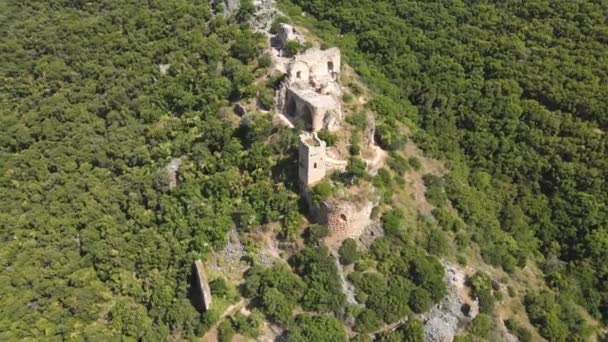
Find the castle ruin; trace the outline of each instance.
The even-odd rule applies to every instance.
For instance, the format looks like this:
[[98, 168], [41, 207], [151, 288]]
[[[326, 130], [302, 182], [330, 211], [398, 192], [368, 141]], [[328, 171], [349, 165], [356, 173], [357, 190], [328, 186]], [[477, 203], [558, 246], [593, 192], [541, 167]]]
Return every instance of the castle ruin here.
[[313, 133], [304, 133], [300, 135], [299, 162], [299, 178], [303, 186], [310, 186], [316, 184], [324, 178], [326, 174], [326, 143], [317, 137], [317, 135]]
[[287, 76], [279, 95], [279, 110], [289, 119], [295, 120], [300, 119], [304, 121], [307, 130], [316, 132], [324, 128], [334, 132], [339, 129], [342, 118], [342, 110], [340, 102], [341, 88], [338, 82], [338, 77], [341, 65], [340, 49], [336, 48], [323, 50], [312, 48], [301, 54], [296, 56], [287, 64]]

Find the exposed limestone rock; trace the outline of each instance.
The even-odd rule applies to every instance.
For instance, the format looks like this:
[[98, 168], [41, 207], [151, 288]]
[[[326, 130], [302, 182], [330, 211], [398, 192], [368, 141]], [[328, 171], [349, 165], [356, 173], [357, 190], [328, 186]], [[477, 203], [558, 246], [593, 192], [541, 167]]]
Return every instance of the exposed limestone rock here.
[[176, 187], [178, 183], [177, 177], [177, 173], [182, 162], [182, 158], [175, 158], [166, 166], [166, 170], [169, 182], [169, 189], [172, 189]]
[[257, 30], [267, 34], [269, 34], [269, 30], [273, 20], [275, 16], [279, 13], [275, 6], [275, 0], [254, 0], [253, 2], [255, 9], [255, 14], [252, 18], [252, 24]]
[[211, 0], [210, 5], [211, 3], [211, 7], [216, 13], [217, 14], [222, 14], [227, 16], [232, 14], [236, 12], [240, 7], [240, 1], [238, 0]]
[[[444, 264], [446, 272], [446, 281], [448, 290], [448, 294], [443, 300], [427, 313], [422, 316], [425, 326], [425, 341], [436, 342], [452, 341], [462, 324], [475, 318], [478, 312], [478, 305], [477, 301], [470, 301], [464, 293], [466, 276], [462, 270], [457, 267], [452, 265]], [[470, 305], [470, 311], [468, 317], [462, 312], [463, 305]]]
[[195, 261], [194, 265], [196, 276], [197, 281], [199, 288], [201, 296], [201, 303], [203, 308], [207, 311], [211, 309], [212, 299], [211, 294], [206, 275], [204, 269], [201, 259]]
[[364, 248], [369, 249], [375, 240], [384, 236], [384, 231], [382, 225], [379, 223], [372, 223], [364, 228], [363, 232], [359, 238], [359, 242], [360, 241]]
[[367, 115], [367, 122], [365, 130], [365, 137], [368, 145], [373, 146], [375, 146], [375, 137], [376, 125], [375, 116], [373, 115]]
[[161, 75], [166, 75], [168, 71], [171, 66], [171, 64], [159, 64], [158, 67], [159, 67], [159, 71]]

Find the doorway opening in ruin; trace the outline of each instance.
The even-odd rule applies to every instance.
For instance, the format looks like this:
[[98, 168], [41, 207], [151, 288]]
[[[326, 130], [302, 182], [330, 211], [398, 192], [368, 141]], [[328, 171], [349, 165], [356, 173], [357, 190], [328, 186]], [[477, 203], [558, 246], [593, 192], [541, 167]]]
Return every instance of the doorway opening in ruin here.
[[296, 78], [301, 79], [301, 71], [297, 71], [296, 74]]
[[315, 162], [313, 166], [315, 170], [317, 167], [317, 163]]
[[289, 116], [295, 117], [296, 115], [295, 110], [296, 112], [296, 103], [294, 97], [289, 94], [289, 91], [286, 96], [287, 97], [286, 99], [285, 114], [287, 114]]
[[327, 66], [328, 66], [328, 70], [330, 73], [334, 71], [334, 65], [332, 61], [328, 61]]
[[312, 131], [313, 129], [313, 114], [310, 108], [306, 105], [305, 105], [301, 107], [302, 111], [302, 113], [296, 113], [296, 115], [301, 115], [301, 119], [302, 119], [307, 130]]

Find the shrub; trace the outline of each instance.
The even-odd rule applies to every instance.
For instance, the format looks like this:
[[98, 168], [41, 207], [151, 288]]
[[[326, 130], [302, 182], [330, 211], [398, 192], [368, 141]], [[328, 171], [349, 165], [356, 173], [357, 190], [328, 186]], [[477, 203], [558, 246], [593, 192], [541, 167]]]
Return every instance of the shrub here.
[[222, 298], [226, 298], [229, 294], [230, 290], [224, 278], [216, 278], [209, 283], [210, 290], [213, 295], [214, 296]]
[[324, 128], [317, 133], [317, 136], [322, 140], [326, 142], [327, 146], [334, 146], [337, 141], [337, 135]]
[[312, 224], [307, 230], [307, 239], [309, 243], [318, 243], [323, 239], [329, 234], [329, 230], [327, 226], [326, 225], [316, 224]]
[[367, 116], [365, 112], [361, 111], [358, 111], [346, 117], [346, 121], [353, 126], [355, 130], [360, 131], [364, 130], [366, 128], [367, 124]]
[[493, 321], [492, 322], [492, 317], [484, 313], [480, 313], [471, 323], [469, 327], [470, 332], [474, 335], [482, 338], [487, 339], [491, 330]]
[[396, 235], [405, 228], [405, 219], [403, 211], [400, 209], [393, 209], [385, 213], [382, 218], [383, 226], [386, 233], [390, 235]]
[[223, 342], [230, 342], [235, 333], [235, 332], [230, 321], [228, 320], [224, 320], [219, 324], [218, 329], [218, 341]]
[[274, 92], [268, 88], [264, 88], [258, 92], [258, 102], [260, 107], [265, 110], [271, 110], [274, 105]]
[[409, 300], [409, 305], [415, 313], [422, 313], [428, 310], [432, 306], [433, 302], [430, 296], [430, 293], [424, 289], [419, 287], [417, 287], [412, 290]]
[[322, 341], [342, 342], [347, 340], [347, 337], [342, 325], [335, 317], [322, 315], [318, 316], [301, 315], [295, 318], [295, 323], [289, 331], [287, 337], [288, 342]]
[[270, 33], [275, 34], [277, 34], [279, 31], [281, 24], [288, 23], [289, 23], [289, 19], [287, 17], [283, 16], [277, 16], [273, 21], [270, 28]]
[[410, 318], [400, 329], [403, 333], [404, 337], [403, 342], [424, 342], [424, 327], [423, 323], [419, 320]]
[[412, 168], [411, 167], [407, 160], [407, 159], [396, 153], [392, 152], [389, 154], [388, 165], [389, 167], [399, 175], [402, 176], [408, 171]]
[[378, 329], [382, 325], [382, 321], [377, 315], [374, 311], [367, 309], [363, 309], [356, 318], [355, 325], [355, 330], [359, 332], [368, 333], [372, 332]]
[[345, 103], [349, 103], [351, 102], [356, 98], [350, 93], [344, 93], [342, 97], [342, 101]]
[[508, 330], [519, 339], [520, 342], [531, 342], [532, 340], [532, 333], [527, 329], [518, 324], [515, 320], [511, 319], [507, 319], [504, 323]]
[[339, 249], [340, 261], [343, 265], [349, 265], [357, 261], [361, 255], [358, 249], [356, 241], [350, 238], [345, 240], [344, 241]]
[[263, 69], [268, 68], [272, 65], [272, 59], [270, 55], [271, 54], [265, 53], [263, 55], [259, 57], [258, 62], [258, 67]]
[[316, 185], [311, 189], [311, 193], [312, 201], [313, 205], [317, 206], [323, 201], [329, 198], [333, 193], [334, 189], [330, 182], [325, 180], [320, 183]]
[[360, 154], [361, 149], [360, 145], [361, 141], [361, 135], [356, 132], [354, 132], [351, 137], [351, 144], [349, 150], [350, 155], [352, 156], [356, 156]]
[[408, 162], [411, 167], [415, 170], [417, 171], [420, 170], [421, 166], [420, 160], [416, 157], [414, 156], [412, 156], [408, 158]]
[[287, 43], [284, 49], [285, 55], [287, 57], [292, 57], [305, 50], [305, 46], [297, 41], [293, 40], [288, 42]]

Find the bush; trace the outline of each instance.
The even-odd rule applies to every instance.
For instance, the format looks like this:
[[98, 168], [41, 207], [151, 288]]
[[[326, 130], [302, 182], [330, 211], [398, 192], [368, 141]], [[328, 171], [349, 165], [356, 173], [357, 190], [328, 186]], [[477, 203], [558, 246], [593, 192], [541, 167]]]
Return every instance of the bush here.
[[353, 128], [357, 131], [363, 131], [367, 126], [367, 116], [365, 112], [362, 111], [358, 111], [346, 117], [346, 121], [353, 126]]
[[415, 287], [410, 294], [409, 305], [415, 313], [422, 313], [427, 311], [432, 306], [433, 302], [430, 296], [430, 293], [424, 289], [419, 287]]
[[408, 158], [408, 162], [411, 167], [415, 170], [417, 171], [420, 170], [421, 166], [422, 166], [419, 159], [417, 157], [413, 156], [412, 156]]
[[258, 67], [261, 68], [265, 69], [270, 67], [272, 64], [272, 59], [270, 55], [271, 54], [265, 53], [263, 55], [259, 57], [258, 62]]
[[408, 171], [412, 168], [406, 159], [400, 155], [394, 152], [389, 153], [388, 166], [399, 175], [402, 176]]
[[470, 282], [472, 290], [472, 294], [478, 298], [479, 302], [480, 312], [490, 314], [493, 312], [495, 304], [495, 299], [492, 293], [492, 285], [491, 278], [486, 274], [481, 272], [477, 272], [470, 278]]
[[225, 318], [218, 326], [218, 341], [221, 342], [230, 342], [235, 333], [235, 332], [230, 321], [226, 319]]
[[295, 318], [295, 323], [288, 332], [287, 337], [288, 342], [328, 341], [337, 342], [343, 342], [347, 340], [347, 337], [342, 325], [335, 317], [322, 315], [318, 316], [301, 315]]
[[297, 41], [293, 40], [288, 42], [287, 43], [284, 49], [285, 57], [292, 57], [305, 50], [305, 46]]
[[210, 290], [213, 296], [222, 298], [226, 298], [229, 294], [230, 290], [224, 278], [216, 278], [209, 283]]
[[487, 339], [492, 328], [493, 321], [491, 316], [487, 315], [489, 314], [480, 313], [471, 323], [469, 327], [469, 331], [474, 335], [482, 338]]
[[342, 97], [342, 101], [345, 103], [349, 103], [351, 102], [356, 98], [350, 93], [344, 93]]
[[324, 179], [323, 181], [316, 185], [311, 189], [311, 193], [312, 201], [313, 205], [317, 206], [323, 201], [329, 198], [333, 193], [334, 189], [330, 182]]
[[420, 320], [411, 318], [399, 329], [403, 332], [404, 337], [403, 342], [425, 342], [424, 333], [424, 325]]
[[309, 243], [312, 243], [317, 244], [323, 239], [328, 236], [329, 232], [329, 228], [325, 225], [317, 224], [312, 224], [307, 230], [307, 239]]
[[399, 232], [405, 229], [405, 220], [404, 213], [401, 209], [393, 209], [384, 214], [382, 218], [383, 226], [384, 229], [387, 235], [398, 235]]
[[518, 324], [515, 320], [511, 319], [507, 319], [509, 320], [504, 321], [504, 323], [506, 327], [511, 333], [517, 337], [520, 342], [531, 342], [532, 340], [532, 333], [527, 329]]
[[351, 144], [349, 150], [350, 155], [352, 156], [356, 156], [360, 154], [361, 149], [360, 145], [361, 141], [361, 135], [356, 132], [354, 132], [351, 137]]
[[365, 162], [359, 158], [352, 156], [348, 159], [348, 164], [346, 170], [346, 177], [352, 182], [356, 184], [362, 179], [364, 179], [367, 175]]
[[324, 128], [317, 133], [318, 138], [326, 142], [327, 146], [334, 146], [337, 141], [337, 135]]
[[275, 34], [276, 34], [279, 32], [281, 24], [288, 23], [289, 23], [289, 19], [287, 17], [283, 16], [277, 16], [273, 21], [270, 28], [270, 33]]
[[259, 328], [263, 321], [263, 317], [261, 317], [260, 313], [256, 310], [247, 317], [239, 312], [234, 315], [231, 320], [233, 327], [235, 331], [244, 336], [249, 337], [254, 339], [259, 336]]
[[340, 261], [343, 265], [349, 265], [357, 261], [361, 255], [358, 249], [356, 241], [350, 238], [345, 240], [344, 241], [339, 249]]
[[273, 108], [274, 104], [274, 92], [271, 90], [267, 88], [262, 88], [258, 93], [258, 102], [260, 107], [264, 110], [269, 110]]
[[363, 309], [356, 318], [355, 325], [355, 330], [358, 332], [369, 333], [374, 331], [378, 329], [382, 325], [382, 321], [377, 315], [374, 311], [367, 309]]

